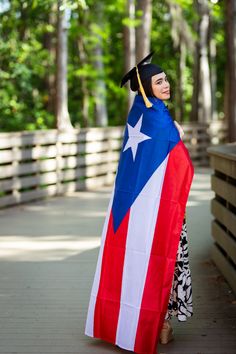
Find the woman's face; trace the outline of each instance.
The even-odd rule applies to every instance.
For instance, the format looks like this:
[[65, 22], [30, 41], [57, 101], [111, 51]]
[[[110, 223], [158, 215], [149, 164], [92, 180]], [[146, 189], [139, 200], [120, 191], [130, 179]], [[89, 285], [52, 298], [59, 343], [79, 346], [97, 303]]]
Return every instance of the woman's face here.
[[152, 76], [152, 80], [151, 85], [152, 83], [152, 89], [154, 96], [162, 100], [166, 100], [170, 98], [170, 85], [167, 78], [166, 74], [163, 71], [162, 73]]

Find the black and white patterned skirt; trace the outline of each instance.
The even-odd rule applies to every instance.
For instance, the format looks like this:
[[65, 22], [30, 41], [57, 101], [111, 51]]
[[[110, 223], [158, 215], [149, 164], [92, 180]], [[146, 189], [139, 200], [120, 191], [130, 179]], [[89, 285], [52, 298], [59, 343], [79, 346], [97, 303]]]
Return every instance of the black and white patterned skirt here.
[[179, 322], [185, 321], [193, 315], [192, 292], [191, 272], [190, 271], [188, 255], [188, 241], [187, 234], [186, 219], [184, 218], [176, 259], [176, 261], [173, 279], [167, 311], [165, 319], [170, 320], [172, 316], [176, 316]]

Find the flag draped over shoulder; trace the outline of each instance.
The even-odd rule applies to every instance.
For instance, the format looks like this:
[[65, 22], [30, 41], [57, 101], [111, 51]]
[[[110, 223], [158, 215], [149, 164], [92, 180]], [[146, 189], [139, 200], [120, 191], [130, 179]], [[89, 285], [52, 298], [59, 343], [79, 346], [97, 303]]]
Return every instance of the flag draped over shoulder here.
[[193, 167], [187, 150], [180, 138], [179, 133], [169, 113], [168, 109], [160, 99], [151, 98], [152, 108], [146, 108], [142, 97], [137, 94], [127, 120], [117, 173], [103, 229], [101, 245], [90, 299], [85, 332], [86, 335], [102, 339], [136, 353], [157, 353], [157, 344], [167, 309], [171, 288], [179, 240], [188, 196], [193, 176]]

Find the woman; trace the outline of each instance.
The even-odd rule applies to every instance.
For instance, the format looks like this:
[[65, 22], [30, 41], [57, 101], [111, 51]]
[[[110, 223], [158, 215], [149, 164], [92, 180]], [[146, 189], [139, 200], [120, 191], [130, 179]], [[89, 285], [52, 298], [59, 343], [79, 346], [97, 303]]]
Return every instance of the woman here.
[[[136, 353], [156, 354], [158, 340], [165, 344], [172, 339], [172, 332], [169, 320], [172, 315], [177, 315], [179, 320], [185, 320], [191, 313], [191, 280], [189, 271], [186, 267], [187, 258], [184, 215], [188, 196], [193, 176], [193, 167], [187, 151], [181, 139], [179, 131], [163, 101], [170, 97], [170, 88], [165, 74], [159, 66], [149, 63], [152, 53], [125, 75], [121, 83], [122, 87], [129, 79], [131, 90], [138, 91], [128, 117], [116, 176], [106, 218], [103, 229], [101, 246], [91, 294], [85, 331], [86, 335], [102, 339]], [[183, 270], [180, 274], [185, 280], [182, 291], [179, 293], [180, 265]], [[188, 301], [186, 301], [186, 290], [188, 290]], [[181, 306], [178, 297], [183, 300]], [[183, 251], [185, 259], [181, 259]]]
[[[179, 322], [184, 322], [187, 318], [193, 316], [192, 295], [191, 273], [189, 268], [188, 251], [188, 242], [187, 235], [186, 218], [184, 217], [177, 254], [174, 274], [168, 307], [163, 326], [160, 335], [160, 343], [166, 344], [173, 339], [173, 332], [170, 320], [172, 316], [176, 316]], [[143, 80], [143, 86], [146, 96], [155, 97], [164, 101], [170, 99], [170, 85], [165, 73], [159, 69], [159, 73], [146, 80]], [[184, 134], [182, 127], [175, 121], [174, 122], [180, 134], [181, 140]], [[141, 95], [140, 89], [137, 94]]]

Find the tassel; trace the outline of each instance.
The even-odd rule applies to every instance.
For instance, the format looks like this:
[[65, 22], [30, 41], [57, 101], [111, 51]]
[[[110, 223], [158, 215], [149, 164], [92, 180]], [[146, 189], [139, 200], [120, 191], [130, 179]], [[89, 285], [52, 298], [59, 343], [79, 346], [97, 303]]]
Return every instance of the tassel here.
[[151, 108], [152, 106], [152, 104], [148, 99], [146, 95], [143, 87], [142, 84], [139, 73], [138, 68], [136, 65], [136, 70], [139, 86], [140, 90], [146, 106], [147, 108]]

